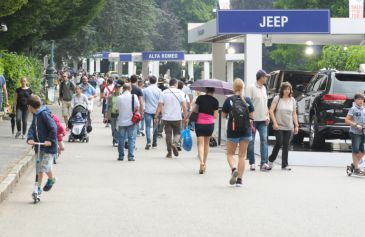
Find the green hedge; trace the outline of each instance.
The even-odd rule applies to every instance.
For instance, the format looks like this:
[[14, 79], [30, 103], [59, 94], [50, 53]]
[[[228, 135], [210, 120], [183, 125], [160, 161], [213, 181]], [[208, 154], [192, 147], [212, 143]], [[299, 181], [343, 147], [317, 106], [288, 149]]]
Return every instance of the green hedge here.
[[4, 76], [6, 80], [9, 96], [9, 100], [10, 104], [13, 104], [14, 93], [16, 88], [20, 87], [20, 78], [25, 75], [28, 79], [29, 86], [35, 94], [39, 94], [41, 90], [43, 77], [42, 72], [43, 67], [41, 61], [35, 58], [22, 55], [19, 55], [15, 53], [9, 53], [4, 51], [0, 53], [0, 74]]

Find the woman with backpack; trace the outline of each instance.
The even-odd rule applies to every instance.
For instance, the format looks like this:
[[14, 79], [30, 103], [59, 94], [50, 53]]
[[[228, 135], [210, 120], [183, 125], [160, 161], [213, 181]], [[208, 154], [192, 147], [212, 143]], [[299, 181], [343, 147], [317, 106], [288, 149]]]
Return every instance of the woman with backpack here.
[[15, 138], [19, 138], [20, 135], [22, 135], [22, 140], [23, 138], [24, 140], [27, 129], [28, 111], [27, 105], [27, 101], [29, 97], [32, 93], [32, 91], [28, 86], [28, 84], [27, 77], [23, 76], [21, 79], [21, 87], [17, 88], [15, 92], [14, 99], [14, 107], [16, 110], [16, 122], [17, 132], [15, 136]]
[[[251, 101], [249, 97], [243, 97], [244, 89], [244, 83], [242, 79], [236, 78], [233, 83], [233, 87], [234, 95], [226, 99], [223, 106], [222, 110], [224, 118], [228, 118], [227, 135], [227, 158], [229, 165], [231, 169], [231, 174], [230, 185], [235, 185], [239, 188], [242, 184], [242, 178], [245, 168], [245, 163], [249, 141], [252, 139], [252, 124], [253, 114], [254, 108]], [[238, 158], [238, 165], [233, 157], [235, 153], [237, 146], [239, 146]]]
[[218, 116], [218, 111], [219, 103], [217, 99], [213, 97], [215, 90], [214, 88], [206, 88], [206, 95], [201, 95], [196, 99], [195, 104], [192, 111], [197, 113], [197, 118], [195, 122], [195, 130], [197, 138], [198, 148], [198, 156], [200, 161], [200, 165], [199, 174], [203, 174], [206, 170], [206, 164], [208, 153], [210, 137], [212, 136], [214, 129], [214, 121]]
[[269, 164], [270, 168], [273, 168], [273, 164], [276, 159], [280, 149], [282, 146], [282, 170], [290, 171], [292, 169], [288, 167], [288, 151], [291, 137], [293, 133], [297, 134], [299, 130], [298, 121], [296, 110], [296, 101], [293, 96], [293, 92], [291, 84], [288, 82], [282, 82], [279, 95], [274, 98], [269, 112], [273, 123], [273, 128], [275, 132], [276, 140], [272, 153], [269, 157]]

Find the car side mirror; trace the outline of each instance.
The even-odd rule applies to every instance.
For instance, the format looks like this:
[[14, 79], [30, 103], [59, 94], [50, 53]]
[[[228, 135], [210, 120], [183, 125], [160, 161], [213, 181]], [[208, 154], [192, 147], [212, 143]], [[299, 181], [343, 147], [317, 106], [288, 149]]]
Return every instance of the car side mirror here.
[[295, 89], [296, 90], [300, 92], [303, 92], [304, 94], [305, 90], [305, 86], [301, 84], [300, 84], [296, 86]]

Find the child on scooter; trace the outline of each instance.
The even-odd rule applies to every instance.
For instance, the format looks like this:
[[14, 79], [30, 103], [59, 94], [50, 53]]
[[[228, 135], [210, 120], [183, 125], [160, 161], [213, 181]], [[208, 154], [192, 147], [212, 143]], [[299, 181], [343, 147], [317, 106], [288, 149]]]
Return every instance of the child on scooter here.
[[43, 172], [47, 174], [48, 178], [47, 182], [42, 191], [49, 191], [52, 187], [56, 180], [52, 172], [52, 166], [54, 157], [57, 153], [57, 127], [55, 123], [52, 118], [50, 110], [45, 106], [41, 106], [41, 99], [35, 95], [31, 95], [28, 99], [27, 103], [28, 109], [33, 115], [33, 120], [28, 132], [27, 139], [27, 144], [34, 146], [37, 155], [38, 150], [38, 146], [35, 145], [35, 143], [44, 143], [44, 145], [40, 146], [39, 161], [37, 159], [36, 170], [38, 177], [38, 194], [42, 193], [41, 192], [41, 188], [43, 176]]
[[364, 171], [361, 171], [359, 167], [359, 163], [364, 156], [364, 141], [365, 143], [364, 135], [365, 115], [364, 98], [364, 94], [360, 93], [356, 93], [354, 96], [354, 102], [353, 106], [349, 111], [345, 119], [345, 123], [351, 126], [349, 130], [352, 143], [352, 159], [353, 161], [350, 167], [351, 171], [356, 175], [365, 175]]

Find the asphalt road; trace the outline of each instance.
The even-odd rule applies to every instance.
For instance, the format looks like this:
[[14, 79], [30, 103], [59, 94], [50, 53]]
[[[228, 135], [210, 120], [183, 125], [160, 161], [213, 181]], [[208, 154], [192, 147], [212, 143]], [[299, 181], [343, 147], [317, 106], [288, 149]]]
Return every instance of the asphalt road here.
[[[137, 143], [136, 162], [117, 162], [117, 149], [111, 146], [110, 130], [102, 125], [99, 110], [93, 114], [94, 129], [87, 144], [76, 143], [70, 144], [66, 143], [66, 150], [55, 167], [57, 182], [51, 191], [42, 195], [42, 201], [36, 205], [32, 204], [31, 193], [33, 189], [34, 169], [25, 175], [11, 196], [0, 205], [0, 237], [87, 236], [167, 236], [251, 236], [322, 236], [362, 236], [363, 231], [362, 218], [365, 213], [363, 206], [365, 191], [363, 178], [347, 177], [344, 173], [344, 168], [294, 166], [291, 172], [281, 171], [279, 166], [269, 173], [247, 171], [244, 177], [244, 185], [239, 188], [229, 186], [230, 171], [225, 158], [224, 147], [211, 149], [207, 167], [207, 173], [203, 175], [198, 174], [199, 163], [196, 157], [195, 146], [193, 152], [183, 152], [179, 158], [166, 159], [164, 141], [159, 139], [159, 148], [148, 151], [144, 151], [145, 137], [139, 137]], [[307, 153], [308, 158], [316, 154]]]

